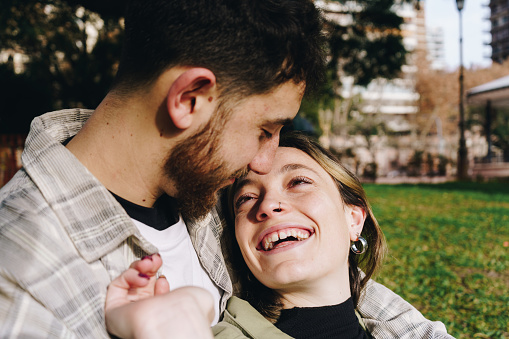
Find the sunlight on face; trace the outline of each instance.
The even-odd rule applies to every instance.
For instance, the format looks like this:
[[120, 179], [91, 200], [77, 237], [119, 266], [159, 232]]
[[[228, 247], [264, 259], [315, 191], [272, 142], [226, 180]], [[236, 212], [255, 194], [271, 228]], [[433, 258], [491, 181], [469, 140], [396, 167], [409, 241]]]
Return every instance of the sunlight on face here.
[[265, 175], [261, 175], [251, 172], [240, 181], [234, 198], [235, 210], [235, 225], [236, 237], [243, 256], [250, 270], [261, 283], [281, 293], [320, 288], [338, 290], [338, 284], [345, 284], [348, 288], [348, 258], [350, 239], [356, 236], [351, 232], [352, 216], [352, 207], [343, 204], [339, 191], [333, 179], [319, 164], [302, 151], [293, 148], [279, 147], [271, 171]]
[[243, 101], [237, 106], [233, 108], [231, 116], [222, 128], [223, 139], [220, 148], [221, 156], [231, 169], [238, 169], [247, 167], [252, 170], [259, 173], [266, 173], [270, 171], [279, 141], [279, 133], [284, 124], [289, 124], [298, 112], [304, 91], [304, 84], [296, 84], [292, 81], [283, 84], [266, 94], [252, 96]]

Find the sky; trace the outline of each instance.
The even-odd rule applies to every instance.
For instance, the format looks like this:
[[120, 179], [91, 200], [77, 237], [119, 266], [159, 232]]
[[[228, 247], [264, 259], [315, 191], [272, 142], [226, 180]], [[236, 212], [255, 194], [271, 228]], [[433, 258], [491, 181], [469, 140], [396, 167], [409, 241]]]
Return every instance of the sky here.
[[[487, 42], [491, 41], [491, 37], [489, 33], [490, 27], [490, 23], [488, 19], [490, 14], [490, 10], [487, 6], [490, 0], [465, 0], [464, 10], [462, 10], [463, 22], [463, 59], [465, 67], [477, 66], [486, 67], [490, 65], [491, 47], [483, 45]], [[427, 27], [442, 27], [444, 33], [445, 59], [446, 67], [451, 70], [456, 69], [459, 65], [459, 14], [457, 9], [455, 0], [425, 0], [425, 14]]]

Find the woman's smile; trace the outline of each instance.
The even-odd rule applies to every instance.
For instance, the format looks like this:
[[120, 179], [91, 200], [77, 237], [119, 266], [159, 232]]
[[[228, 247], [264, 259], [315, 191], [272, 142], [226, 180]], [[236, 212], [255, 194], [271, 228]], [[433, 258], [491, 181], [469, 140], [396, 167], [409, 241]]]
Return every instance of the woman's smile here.
[[313, 229], [301, 226], [278, 225], [278, 226], [269, 228], [263, 232], [259, 238], [261, 238], [256, 249], [263, 252], [271, 252], [276, 253], [276, 250], [284, 248], [288, 249], [292, 248], [296, 245], [309, 239], [314, 233]]
[[353, 237], [353, 222], [354, 209], [344, 204], [334, 180], [319, 164], [302, 151], [292, 148], [279, 147], [271, 172], [261, 175], [250, 171], [240, 182], [234, 198], [236, 229], [236, 238], [247, 265], [258, 280], [263, 284], [276, 290], [297, 288], [304, 285], [321, 287], [325, 284], [337, 287], [337, 276], [348, 276], [348, 257], [350, 241]]

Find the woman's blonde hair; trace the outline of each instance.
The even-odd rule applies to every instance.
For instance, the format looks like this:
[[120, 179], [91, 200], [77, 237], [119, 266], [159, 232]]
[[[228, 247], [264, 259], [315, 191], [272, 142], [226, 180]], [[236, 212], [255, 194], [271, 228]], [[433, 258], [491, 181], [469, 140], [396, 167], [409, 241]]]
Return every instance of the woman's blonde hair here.
[[[368, 247], [366, 252], [360, 255], [349, 252], [349, 273], [351, 294], [355, 306], [357, 306], [361, 293], [367, 282], [380, 267], [385, 251], [385, 241], [381, 230], [374, 216], [361, 183], [355, 175], [342, 165], [334, 155], [319, 144], [316, 140], [297, 132], [291, 132], [281, 137], [279, 147], [289, 147], [299, 149], [308, 155], [320, 165], [334, 180], [344, 203], [361, 207], [366, 213], [366, 218], [361, 235], [368, 241]], [[268, 288], [259, 282], [249, 270], [243, 258], [235, 236], [233, 205], [233, 197], [236, 191], [235, 183], [229, 189], [227, 195], [228, 202], [224, 213], [227, 220], [226, 226], [223, 232], [222, 242], [226, 260], [230, 263], [236, 291], [239, 296], [247, 301], [269, 320], [275, 322], [279, 316], [282, 305], [276, 292]], [[366, 274], [362, 278], [359, 268]]]

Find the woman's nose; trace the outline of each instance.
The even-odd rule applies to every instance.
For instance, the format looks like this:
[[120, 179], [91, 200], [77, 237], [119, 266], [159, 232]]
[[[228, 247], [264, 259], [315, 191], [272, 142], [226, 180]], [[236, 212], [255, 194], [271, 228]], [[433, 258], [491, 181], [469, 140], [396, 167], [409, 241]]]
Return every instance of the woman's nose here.
[[259, 220], [263, 220], [270, 217], [273, 217], [275, 214], [282, 213], [284, 209], [284, 204], [278, 199], [264, 199], [261, 203], [257, 212], [257, 219]]

